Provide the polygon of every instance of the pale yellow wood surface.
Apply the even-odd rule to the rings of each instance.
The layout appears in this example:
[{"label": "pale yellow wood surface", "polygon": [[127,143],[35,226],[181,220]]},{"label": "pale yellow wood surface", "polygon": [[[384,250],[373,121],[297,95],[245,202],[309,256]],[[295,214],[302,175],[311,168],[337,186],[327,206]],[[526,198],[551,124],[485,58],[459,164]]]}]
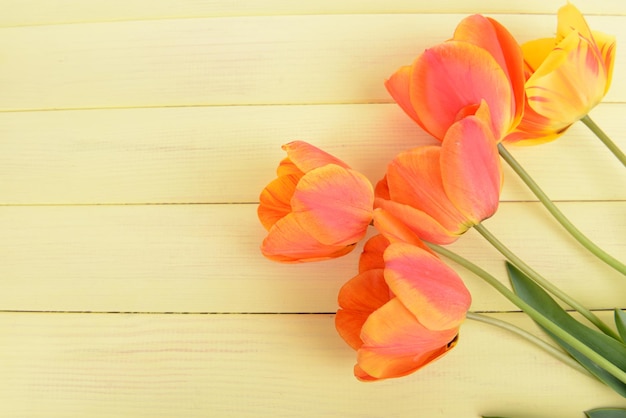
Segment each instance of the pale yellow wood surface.
[{"label": "pale yellow wood surface", "polygon": [[[455,26],[463,16],[458,14],[308,15],[158,20],[0,28],[0,47],[5,53],[1,60],[0,77],[3,93],[0,97],[0,110],[64,109],[252,104],[368,103],[391,101],[381,82],[400,66],[408,64],[425,48],[450,37]],[[497,18],[512,31],[520,42],[552,35],[556,29],[553,15],[502,15]],[[621,37],[626,36],[623,16],[602,16],[590,16],[590,24]],[[616,76],[606,102],[626,101],[626,78]],[[616,52],[616,73],[626,66],[626,50],[618,48]]]},{"label": "pale yellow wood surface", "polygon": [[[255,217],[257,197],[283,155],[279,145],[294,139],[305,139],[339,156],[376,182],[395,152],[431,141],[391,101],[381,82],[426,47],[449,38],[457,22],[468,13],[494,14],[521,41],[553,35],[559,0],[507,2],[493,0],[420,2],[406,0],[297,2],[285,0],[252,1],[0,0],[0,315],[0,417],[477,417],[483,414],[527,418],[582,418],[585,408],[626,405],[623,398],[507,332],[470,321],[463,325],[460,343],[449,355],[408,378],[371,384],[359,383],[351,376],[355,355],[337,336],[333,323],[338,287],[355,274],[357,254],[322,264],[286,266],[264,260],[258,248],[265,233]],[[511,150],[581,229],[619,259],[626,257],[626,172],[583,125],[575,125],[561,140],[538,147],[516,147]],[[508,169],[499,212],[485,224],[538,270],[609,321],[612,307],[626,308],[626,279],[597,261],[565,235]],[[618,43],[614,82],[608,96],[591,116],[626,150],[626,48],[626,6],[622,0],[577,1],[593,27],[617,35]],[[458,269],[473,294],[473,310],[500,312],[494,315],[540,334],[511,304],[466,271]],[[505,280],[502,258],[471,231],[452,247]]]},{"label": "pale yellow wood surface", "polygon": [[[601,384],[562,364],[542,351],[529,349],[525,342],[507,332],[474,322],[465,324],[457,347],[449,355],[408,379],[370,384],[359,383],[352,378],[353,352],[335,335],[332,315],[180,315],[20,314],[8,313],[0,316],[0,324],[7,338],[0,341],[0,356],[5,363],[0,372],[4,386],[0,394],[0,403],[7,417],[190,417],[363,417],[475,417],[481,414],[509,414],[521,417],[571,418],[580,416],[581,409],[624,403],[620,397],[606,390]],[[532,330],[532,325],[519,314],[496,315]]]},{"label": "pale yellow wood surface", "polygon": [[[14,310],[75,311],[204,312],[333,312],[336,308],[336,294],[342,283],[356,274],[356,252],[347,257],[329,262],[304,265],[281,265],[264,260],[258,249],[264,233],[256,218],[256,204],[223,205],[0,206],[0,248],[0,275],[3,279],[3,290],[0,294],[0,306]],[[626,283],[618,273],[598,262],[560,230],[537,203],[503,203],[496,215],[484,224],[536,268],[590,307],[598,309],[623,305]],[[585,224],[588,234],[614,255],[622,254],[624,248],[626,201],[561,203],[562,210],[580,224]],[[471,232],[451,247],[500,277],[505,278],[503,258],[476,234]],[[469,273],[463,273],[469,286],[473,288],[474,310],[509,310],[513,306]]]},{"label": "pale yellow wood surface", "polygon": [[[0,184],[4,184],[0,202],[7,204],[215,203],[256,202],[261,188],[272,179],[277,163],[284,155],[279,145],[294,139],[307,140],[337,155],[375,181],[382,177],[387,163],[398,151],[433,141],[393,104],[369,105],[249,106],[96,110],[72,111],[0,112]],[[626,200],[626,170],[620,170],[620,164],[593,136],[583,125],[579,124],[571,129],[566,138],[540,147],[514,147],[510,149],[554,200]],[[593,115],[622,148],[626,148],[626,125],[623,121],[626,105],[621,103],[601,105]],[[535,200],[534,196],[508,171],[501,200]]]}]

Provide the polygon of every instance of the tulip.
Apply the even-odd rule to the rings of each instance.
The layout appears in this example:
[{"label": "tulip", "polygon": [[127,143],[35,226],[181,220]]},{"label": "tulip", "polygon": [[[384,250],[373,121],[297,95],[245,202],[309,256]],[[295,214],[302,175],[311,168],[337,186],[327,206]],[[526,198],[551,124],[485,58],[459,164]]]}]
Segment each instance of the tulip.
[{"label": "tulip", "polygon": [[375,206],[384,209],[400,220],[422,239],[435,244],[448,244],[454,241],[469,228],[494,214],[497,209],[502,181],[502,172],[496,141],[490,128],[489,113],[484,100],[474,115],[467,116],[456,122],[448,129],[441,145],[422,146],[400,153],[388,166],[385,178],[377,185]]},{"label": "tulip", "polygon": [[409,66],[402,67],[387,80],[385,84],[390,94],[403,110],[425,130],[441,141],[452,124],[466,116],[473,114],[484,100],[491,113],[492,132],[498,141],[515,128],[521,119],[524,105],[524,83],[523,62],[521,49],[510,33],[495,20],[476,14],[463,20],[458,26],[452,39],[426,50]]},{"label": "tulip", "polygon": [[260,204],[258,208],[258,217],[268,233],[261,246],[262,253],[271,260],[283,262],[296,262],[315,261],[339,257],[350,252],[358,241],[363,238],[372,219],[374,195],[372,186],[365,176],[349,168],[347,164],[333,156],[305,142],[295,141],[281,147],[287,152],[287,158],[281,161],[277,170],[278,177],[266,186],[260,196]]},{"label": "tulip", "polygon": [[375,213],[376,226],[384,232],[369,239],[361,256],[359,274],[345,284],[340,290],[338,299],[340,307],[336,316],[336,327],[339,334],[357,353],[357,363],[354,368],[354,374],[359,380],[368,381],[404,376],[414,372],[445,354],[456,345],[460,326],[472,301],[470,295],[459,276],[447,266],[397,220],[381,209],[377,209]]},{"label": "tulip", "polygon": [[615,53],[616,40],[613,36],[591,31],[584,18],[575,6],[568,4],[559,10],[556,38],[534,40],[522,45],[528,79],[525,85],[527,97],[525,114],[517,130],[506,138],[507,142],[523,141],[527,144],[543,143],[558,138],[575,122],[582,118],[601,101],[608,91],[611,82]]}]

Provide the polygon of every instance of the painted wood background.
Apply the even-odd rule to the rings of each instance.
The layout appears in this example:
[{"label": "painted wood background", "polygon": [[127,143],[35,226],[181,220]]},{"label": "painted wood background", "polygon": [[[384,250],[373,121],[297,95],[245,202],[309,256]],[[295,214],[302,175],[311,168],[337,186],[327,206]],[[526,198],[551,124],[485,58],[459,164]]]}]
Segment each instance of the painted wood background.
[{"label": "painted wood background", "polygon": [[[624,399],[508,332],[468,320],[463,326],[460,343],[449,355],[410,377],[370,384],[358,383],[351,374],[355,356],[334,331],[337,289],[354,274],[358,251],[342,259],[310,265],[278,265],[264,259],[257,250],[265,232],[256,219],[258,195],[283,155],[279,145],[294,139],[307,140],[340,157],[375,181],[396,152],[430,140],[390,100],[382,81],[425,48],[450,37],[456,24],[467,14],[484,13],[504,23],[520,42],[553,34],[561,1],[444,0],[318,1],[113,0],[105,2],[77,0],[0,0],[0,416],[14,417],[476,417],[482,414],[527,418],[583,418],[583,410],[604,406],[626,406]],[[516,147],[511,151],[578,226],[610,253],[624,260],[626,250],[626,172],[583,125],[577,123],[561,140],[538,147]],[[559,228],[509,170],[499,212],[485,224],[540,272],[608,320],[614,307],[626,308],[626,280],[588,255]],[[624,150],[626,146],[626,4],[621,0],[577,1],[592,27],[618,36],[613,88],[591,115]],[[473,295],[473,308],[539,333],[523,314],[472,275],[459,269]],[[505,280],[502,258],[471,232],[453,247]]]}]

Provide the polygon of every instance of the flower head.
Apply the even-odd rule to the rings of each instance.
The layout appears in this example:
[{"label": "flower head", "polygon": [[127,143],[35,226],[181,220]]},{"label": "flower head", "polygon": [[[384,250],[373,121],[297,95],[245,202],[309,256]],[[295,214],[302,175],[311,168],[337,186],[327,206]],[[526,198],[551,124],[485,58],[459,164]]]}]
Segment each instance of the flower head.
[{"label": "flower head", "polygon": [[385,209],[403,222],[421,238],[427,241],[438,244],[448,244],[455,240],[470,227],[493,215],[497,209],[502,181],[502,172],[496,141],[490,128],[489,112],[483,101],[475,114],[466,117],[456,122],[448,129],[441,145],[423,146],[400,153],[388,166],[385,178],[377,185],[375,206]]},{"label": "flower head", "polygon": [[417,370],[448,352],[457,343],[459,328],[471,303],[471,298],[461,279],[435,255],[388,213],[378,208],[375,213],[376,226],[383,232],[367,241],[361,258],[360,273],[342,287],[338,298],[340,307],[336,316],[336,328],[341,336],[357,353],[357,363],[354,369],[355,376],[360,380],[369,381],[404,376]]},{"label": "flower head", "polygon": [[305,142],[295,141],[281,147],[287,152],[287,157],[280,164],[277,170],[278,177],[266,186],[260,196],[260,204],[258,208],[258,217],[269,233],[262,243],[261,252],[270,259],[283,262],[314,261],[338,257],[350,252],[358,241],[363,238],[372,219],[374,195],[372,186],[365,176],[349,168],[344,162]]},{"label": "flower head", "polygon": [[568,4],[559,10],[556,38],[534,40],[522,45],[527,75],[528,79],[525,86],[527,97],[525,114],[517,130],[506,138],[507,142],[523,141],[528,144],[541,143],[555,139],[564,133],[569,126],[584,116],[604,98],[610,86],[615,56],[615,37],[598,32],[591,31],[584,18],[575,6]]},{"label": "flower head", "polygon": [[409,66],[401,67],[385,84],[391,95],[401,108],[425,130],[441,141],[452,124],[469,114],[473,114],[484,100],[491,113],[491,130],[498,141],[516,127],[522,116],[524,100],[524,80],[522,55],[520,47],[508,31],[495,20],[477,14],[464,19],[458,26],[452,39],[426,50]]}]

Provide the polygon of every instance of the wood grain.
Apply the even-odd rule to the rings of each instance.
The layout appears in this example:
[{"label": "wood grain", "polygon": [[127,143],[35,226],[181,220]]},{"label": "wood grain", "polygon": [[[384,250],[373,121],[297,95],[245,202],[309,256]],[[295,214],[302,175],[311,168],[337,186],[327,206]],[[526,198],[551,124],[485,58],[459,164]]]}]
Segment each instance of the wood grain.
[{"label": "wood grain", "polygon": [[[450,14],[399,14],[395,15],[335,15],[246,17],[141,21],[4,28],[0,29],[0,49],[2,53],[0,110],[64,109],[259,104],[315,104],[391,102],[382,82],[401,66],[409,64],[427,47],[450,38],[462,15]],[[520,42],[553,35],[556,25],[554,15],[503,15],[498,18]],[[590,16],[590,25],[621,38],[626,36],[626,29],[620,16]],[[626,101],[626,79],[616,76],[605,102]],[[617,47],[615,73],[620,74],[626,66],[626,51]]]},{"label": "wood grain", "polygon": [[[256,202],[263,187],[273,179],[276,166],[284,156],[279,145],[297,139],[306,140],[338,156],[376,182],[382,177],[389,161],[400,151],[433,141],[394,104],[369,104],[363,105],[274,106],[237,106],[190,108],[119,109],[73,111],[0,113],[0,182],[2,189],[0,204],[234,203],[239,202]],[[534,147],[511,146],[510,149],[553,200],[626,200],[626,171],[586,127],[578,123],[556,142]],[[618,145],[626,149],[626,127],[622,120],[626,104],[605,104],[596,109],[593,116]],[[501,200],[536,200],[511,171],[507,170]]]},{"label": "wood grain", "polygon": [[[357,251],[345,258],[321,263],[294,265],[277,264],[264,259],[258,249],[265,233],[256,218],[256,205],[129,205],[123,206],[10,206],[0,207],[0,274],[4,288],[0,295],[0,308],[12,310],[190,312],[335,312],[338,288],[356,273]],[[498,237],[538,270],[590,308],[625,307],[626,281],[616,272],[598,262],[562,231],[537,203],[509,203],[502,204],[497,214],[485,223]],[[626,202],[574,202],[560,204],[565,213],[606,250],[618,257],[624,254],[623,237],[626,233]],[[475,234],[471,233],[451,247],[506,281],[503,259]],[[508,310],[514,307],[468,272],[460,271],[473,293],[475,310]]]},{"label": "wood grain", "polygon": [[[0,370],[0,411],[10,417],[116,417],[120,416],[147,417],[259,417],[334,417],[395,416],[474,417],[482,414],[558,418],[579,417],[584,409],[624,403],[621,399],[590,378],[581,374],[508,332],[470,321],[463,324],[459,345],[446,356],[418,373],[403,379],[368,384],[357,382],[351,374],[356,355],[335,333],[332,315],[108,315],[86,314],[0,314],[0,325],[6,337],[0,340],[0,356],[6,364]],[[534,326],[520,314],[499,314],[500,318],[532,330]]]},{"label": "wood grain", "polygon": [[[503,13],[538,14],[542,13],[553,14],[564,4],[561,0],[532,0],[504,3],[499,0],[486,0],[423,2],[418,2],[411,0],[372,0],[365,2],[346,0],[339,2],[331,0],[320,0],[313,2],[296,2],[288,0],[268,0],[261,3],[254,0],[239,0],[236,4],[211,0],[111,0],[104,2],[85,3],[81,0],[61,0],[37,2],[35,8],[32,1],[18,0],[2,0],[4,12],[0,18],[0,26],[15,26],[99,22],[126,20],[176,19],[207,17],[329,14],[448,13],[465,13],[469,14],[478,12],[486,14]],[[608,14],[626,14],[626,10],[620,0],[577,1],[577,6],[585,15]]]}]

